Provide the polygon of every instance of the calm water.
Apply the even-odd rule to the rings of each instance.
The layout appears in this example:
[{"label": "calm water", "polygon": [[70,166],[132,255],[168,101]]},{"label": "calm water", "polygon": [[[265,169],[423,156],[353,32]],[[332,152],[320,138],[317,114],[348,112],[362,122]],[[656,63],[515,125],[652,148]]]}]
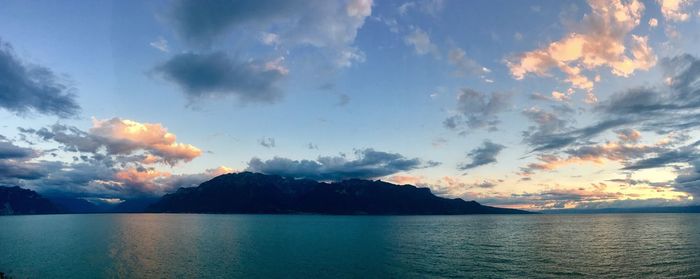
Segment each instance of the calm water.
[{"label": "calm water", "polygon": [[118,277],[141,278],[304,277],[458,277],[501,278],[599,277],[700,278],[700,214],[553,215],[423,216],[293,216],[265,215],[196,215],[107,214],[99,215],[0,216],[0,270],[16,278],[111,278]]}]

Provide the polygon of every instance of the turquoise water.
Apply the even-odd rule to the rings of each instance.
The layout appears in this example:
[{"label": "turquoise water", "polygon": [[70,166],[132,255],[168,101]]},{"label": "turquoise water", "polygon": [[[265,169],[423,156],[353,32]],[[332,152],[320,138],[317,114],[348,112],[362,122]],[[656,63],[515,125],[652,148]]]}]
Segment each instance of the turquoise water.
[{"label": "turquoise water", "polygon": [[81,215],[0,216],[0,270],[16,278],[136,278],[329,277],[337,278],[410,277],[548,278],[556,277],[683,278],[700,278],[700,214],[548,215],[408,216],[320,216],[298,215],[180,215],[158,214],[99,214]]}]

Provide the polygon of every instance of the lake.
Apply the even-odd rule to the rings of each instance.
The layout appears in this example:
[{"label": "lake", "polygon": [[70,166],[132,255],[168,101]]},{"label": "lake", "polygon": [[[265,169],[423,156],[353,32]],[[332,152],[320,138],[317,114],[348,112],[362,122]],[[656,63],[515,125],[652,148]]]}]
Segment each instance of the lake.
[{"label": "lake", "polygon": [[144,214],[95,214],[77,215],[0,216],[0,271],[16,278],[224,278],[331,277],[335,278],[412,277],[546,278],[556,277],[663,278],[700,278],[700,214],[515,215],[415,216],[247,215]]}]

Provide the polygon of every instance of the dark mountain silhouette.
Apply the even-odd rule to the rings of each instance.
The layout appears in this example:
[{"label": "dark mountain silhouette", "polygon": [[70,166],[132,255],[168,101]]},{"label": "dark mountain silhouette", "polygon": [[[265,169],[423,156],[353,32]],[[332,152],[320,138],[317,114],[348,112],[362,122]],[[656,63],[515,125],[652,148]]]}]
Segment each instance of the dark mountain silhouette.
[{"label": "dark mountain silhouette", "polygon": [[97,205],[86,200],[81,198],[67,197],[48,197],[48,199],[60,208],[63,212],[68,213],[95,213],[104,212],[106,209]]},{"label": "dark mountain silhouette", "polygon": [[32,214],[48,214],[61,213],[60,208],[47,199],[32,190],[24,189],[16,186],[14,187],[8,187],[0,186],[0,215]]},{"label": "dark mountain silhouette", "polygon": [[81,214],[84,213],[136,213],[145,212],[148,206],[155,202],[160,198],[156,197],[151,197],[129,198],[122,202],[115,204],[95,202],[92,202],[82,198],[68,197],[49,197],[49,200],[55,204],[65,213]]},{"label": "dark mountain silhouette", "polygon": [[146,212],[148,207],[152,204],[158,201],[160,199],[157,197],[143,197],[141,198],[136,198],[126,199],[125,201],[118,204],[106,210],[106,212],[113,213],[137,213]]},{"label": "dark mountain silhouette", "polygon": [[429,189],[406,185],[400,186],[380,181],[372,181],[355,179],[332,183],[324,183],[311,180],[303,180],[246,172],[222,175],[203,183],[199,187],[181,188],[174,193],[166,195],[149,207],[149,212],[190,213],[300,213],[323,214],[385,214],[389,215],[458,214],[516,214],[531,213],[525,211],[484,206],[474,201],[465,201],[461,199],[450,199],[438,197],[432,194]]}]

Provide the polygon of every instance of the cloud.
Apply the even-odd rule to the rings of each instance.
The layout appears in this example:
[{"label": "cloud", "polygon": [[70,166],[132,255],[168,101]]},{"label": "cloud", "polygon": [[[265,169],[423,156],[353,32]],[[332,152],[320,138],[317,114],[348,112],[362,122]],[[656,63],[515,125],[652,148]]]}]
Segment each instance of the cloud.
[{"label": "cloud", "polygon": [[287,73],[274,63],[269,64],[239,61],[222,52],[214,52],[206,54],[184,53],[176,55],[164,63],[156,67],[154,71],[165,79],[179,85],[190,101],[197,101],[203,98],[229,95],[237,97],[242,102],[274,103],[283,96],[275,84]]},{"label": "cloud", "polygon": [[639,25],[645,5],[636,0],[624,2],[620,0],[609,1],[603,0],[588,0],[592,12],[585,15],[577,31],[569,33],[565,37],[542,48],[520,54],[513,58],[508,60],[507,64],[513,77],[519,80],[531,73],[540,76],[549,76],[551,68],[558,68],[566,77],[566,82],[570,83],[573,88],[586,90],[589,94],[589,101],[595,101],[591,91],[595,83],[583,71],[592,71],[602,67],[608,67],[613,75],[626,77],[638,70],[647,70],[656,64],[656,57],[648,43],[648,37],[630,34],[633,29]]},{"label": "cloud", "polygon": [[409,11],[414,9],[429,15],[433,16],[437,16],[444,8],[445,4],[444,0],[424,0],[422,1],[406,2],[399,6],[398,9],[399,14],[403,16],[407,15]]},{"label": "cloud", "polygon": [[607,142],[603,144],[591,144],[581,145],[563,150],[564,156],[553,154],[539,154],[537,157],[538,162],[528,164],[526,167],[521,168],[521,175],[527,176],[532,174],[536,171],[542,170],[551,171],[570,164],[589,163],[602,164],[606,161],[610,161],[619,162],[625,165],[624,170],[634,170],[653,167],[672,162],[668,159],[655,159],[649,156],[675,157],[668,153],[675,153],[675,146],[671,143],[663,141],[653,144],[641,144],[637,143],[640,137],[637,131],[632,129],[624,129],[618,131],[619,142]]},{"label": "cloud", "polygon": [[47,152],[17,146],[8,142],[2,142],[2,152],[3,156],[0,160],[0,185],[15,185],[36,190],[43,194],[60,196],[107,198],[128,198],[146,196],[158,196],[174,190],[180,187],[192,187],[213,177],[225,173],[234,172],[231,168],[223,167],[207,170],[203,173],[175,175],[165,171],[160,171],[150,167],[144,167],[140,161],[125,161],[115,164],[118,159],[101,157],[96,154],[92,158],[81,156],[81,160],[77,158],[72,162],[40,160],[42,154]]},{"label": "cloud", "polygon": [[34,157],[35,153],[34,149],[21,147],[15,145],[11,142],[1,139],[0,140],[0,160],[13,159],[25,159],[29,158]]},{"label": "cloud", "polygon": [[457,103],[456,110],[457,114],[446,119],[443,123],[447,128],[456,129],[464,125],[471,129],[486,127],[490,130],[496,130],[496,126],[500,123],[498,116],[499,113],[508,110],[511,104],[511,94],[495,92],[488,94],[482,93],[468,88],[464,88],[457,94]]},{"label": "cloud", "polygon": [[0,160],[0,183],[10,185],[17,185],[20,180],[36,180],[47,176],[48,174],[45,164],[30,162],[23,160]]},{"label": "cloud", "polygon": [[259,139],[258,142],[261,146],[268,148],[272,148],[276,146],[275,139],[273,138],[264,138],[266,137]]},{"label": "cloud", "polygon": [[148,44],[152,47],[162,52],[169,52],[169,50],[168,41],[166,40],[162,37],[158,37],[158,39],[157,40],[150,43]]},{"label": "cloud", "polygon": [[11,112],[21,115],[30,112],[34,112],[66,118],[77,115],[80,109],[75,99],[74,88],[64,82],[49,68],[39,65],[31,64],[23,61],[15,54],[12,46],[0,39],[0,107]]},{"label": "cloud", "polygon": [[673,131],[681,131],[700,126],[700,113],[696,110],[700,109],[700,60],[690,55],[686,54],[660,60],[667,81],[662,85],[654,87],[647,86],[635,87],[614,93],[606,100],[595,106],[594,110],[600,119],[592,124],[581,128],[550,131],[533,136],[526,134],[526,142],[532,146],[534,151],[546,151],[557,150],[573,144],[585,142],[609,130],[636,127],[643,131],[652,131],[664,134]]},{"label": "cloud", "polygon": [[432,140],[431,145],[435,148],[439,148],[447,145],[449,142],[448,140],[442,137],[437,137]]},{"label": "cloud", "polygon": [[468,153],[468,157],[471,161],[470,163],[466,163],[459,166],[459,169],[466,170],[493,163],[497,162],[496,156],[506,147],[503,145],[494,143],[486,139],[481,146],[476,148],[472,150]]},{"label": "cloud", "polygon": [[615,131],[617,133],[619,141],[621,142],[630,143],[634,143],[638,142],[641,137],[641,133],[638,131],[634,129],[630,128],[626,128]]},{"label": "cloud", "polygon": [[141,123],[134,121],[115,117],[111,119],[102,120],[94,119],[92,128],[87,132],[81,130],[77,128],[58,124],[36,130],[32,129],[19,129],[24,133],[33,134],[47,141],[54,141],[61,144],[64,151],[71,152],[89,153],[99,158],[106,156],[133,156],[120,158],[126,160],[139,161],[144,164],[162,163],[172,166],[182,162],[188,162],[201,155],[202,151],[193,145],[176,142],[176,136],[158,123]]},{"label": "cloud", "polygon": [[216,0],[204,2],[193,0],[180,0],[175,2],[168,16],[177,33],[188,42],[194,45],[211,45],[213,41],[231,32],[240,31],[250,31],[271,34],[265,42],[289,48],[300,46],[311,46],[328,50],[332,53],[336,65],[341,67],[350,66],[354,62],[361,62],[364,58],[364,54],[352,46],[359,30],[364,24],[365,19],[372,14],[373,0],[317,1],[292,0],[288,1],[262,0],[258,1],[236,1]]},{"label": "cloud", "polygon": [[658,20],[656,18],[652,18],[648,21],[648,25],[652,28],[654,28],[658,26]]},{"label": "cloud", "polygon": [[484,75],[490,73],[489,69],[480,65],[480,64],[475,61],[467,56],[465,51],[460,48],[456,47],[451,49],[448,53],[448,60],[450,64],[454,65],[457,69],[455,73],[459,76],[470,74],[479,76],[484,80]]},{"label": "cloud", "polygon": [[699,143],[696,142],[691,144],[675,148],[671,148],[663,151],[664,152],[657,152],[656,156],[636,161],[627,165],[622,169],[627,170],[637,170],[664,167],[674,164],[691,162],[699,158],[700,154],[696,148]]},{"label": "cloud", "polygon": [[534,145],[538,145],[542,142],[548,142],[551,140],[550,136],[554,133],[568,130],[572,121],[561,117],[566,114],[560,112],[558,113],[547,111],[536,107],[532,107],[522,111],[522,114],[528,119],[536,124],[535,126],[530,126],[527,131],[523,131],[524,142]]},{"label": "cloud", "polygon": [[683,169],[673,182],[673,187],[678,190],[688,193],[697,199],[700,195],[700,160],[695,159],[691,164],[690,167]]},{"label": "cloud", "polygon": [[156,170],[152,168],[134,167],[116,168],[97,163],[75,163],[71,164],[56,162],[50,162],[53,164],[47,175],[42,178],[24,182],[22,186],[34,189],[44,194],[55,196],[63,196],[128,199],[147,196],[156,197],[173,191],[181,187],[192,187],[221,174],[233,172],[231,168],[222,167],[207,170],[201,173],[189,174],[172,174],[168,172]]},{"label": "cloud", "polygon": [[553,209],[558,208],[566,208],[583,206],[589,203],[598,203],[604,201],[615,201],[626,197],[623,193],[617,192],[610,192],[606,191],[607,185],[603,183],[593,185],[593,189],[587,189],[582,187],[576,188],[560,188],[531,193],[514,194],[510,195],[513,199],[532,204],[539,208]]},{"label": "cloud", "polygon": [[32,180],[45,176],[45,171],[37,164],[29,161],[39,156],[40,153],[30,148],[20,147],[0,136],[0,184],[14,184],[12,183],[19,179]]},{"label": "cloud", "polygon": [[35,190],[50,196],[65,196],[87,198],[123,199],[146,196],[159,196],[180,187],[191,187],[217,175],[234,171],[224,166],[201,173],[189,174],[175,174],[154,168],[156,163],[173,166],[180,163],[186,163],[201,155],[201,150],[191,145],[177,142],[177,137],[159,123],[142,123],[119,118],[101,120],[94,119],[92,127],[86,132],[75,127],[58,124],[38,129],[18,128],[24,137],[32,136],[44,141],[42,145],[56,143],[58,148],[39,150],[18,146],[0,135],[0,184],[15,185]]},{"label": "cloud", "polygon": [[657,0],[657,1],[661,7],[662,14],[667,21],[687,21],[690,17],[689,11],[684,9],[692,5],[692,0]]},{"label": "cloud", "polygon": [[[131,152],[136,149],[142,149],[148,152],[147,161],[150,157],[153,162],[159,162],[174,165],[180,162],[188,162],[201,155],[202,151],[192,145],[176,142],[176,136],[168,132],[167,129],[158,123],[141,123],[125,119],[115,118],[107,120],[93,120],[93,126],[90,130],[90,134],[97,136],[98,138],[105,139],[103,142],[107,149],[117,153],[124,152]],[[122,150],[119,148],[127,148]]]},{"label": "cloud", "polygon": [[439,51],[437,46],[431,42],[429,35],[424,31],[419,28],[415,28],[413,32],[409,34],[404,37],[404,42],[406,45],[413,46],[415,51],[419,55],[424,55],[429,53],[436,57],[440,56],[439,55]]},{"label": "cloud", "polygon": [[407,158],[400,154],[383,152],[372,149],[361,149],[355,151],[356,159],[349,159],[344,156],[321,156],[314,160],[296,160],[280,157],[276,157],[264,161],[258,158],[252,158],[248,163],[247,171],[278,175],[289,177],[311,179],[326,181],[334,181],[353,178],[360,178],[364,179],[377,178],[405,171],[435,166],[440,163],[430,161],[424,162],[417,158]]},{"label": "cloud", "polygon": [[349,104],[351,100],[350,96],[349,96],[346,94],[339,94],[338,97],[339,98],[338,102],[334,105],[339,106],[345,106]]}]

